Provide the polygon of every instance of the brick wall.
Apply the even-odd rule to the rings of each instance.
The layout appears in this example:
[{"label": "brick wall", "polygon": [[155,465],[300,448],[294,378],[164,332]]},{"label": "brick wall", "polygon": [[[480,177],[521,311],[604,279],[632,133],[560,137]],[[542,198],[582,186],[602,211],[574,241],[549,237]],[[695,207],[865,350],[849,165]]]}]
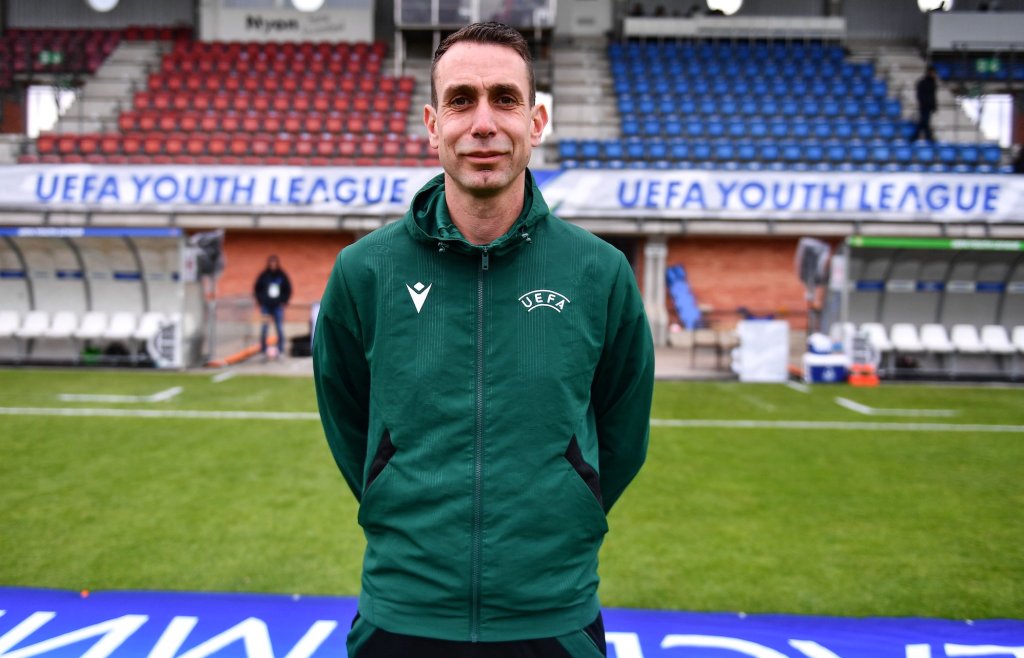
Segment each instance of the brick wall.
[{"label": "brick wall", "polygon": [[218,297],[251,296],[255,280],[265,267],[268,255],[277,255],[292,284],[293,292],[290,304],[297,307],[306,307],[310,304],[319,301],[338,252],[343,248],[354,241],[354,235],[345,232],[281,231],[260,231],[228,230],[225,236],[226,268],[218,283]]}]

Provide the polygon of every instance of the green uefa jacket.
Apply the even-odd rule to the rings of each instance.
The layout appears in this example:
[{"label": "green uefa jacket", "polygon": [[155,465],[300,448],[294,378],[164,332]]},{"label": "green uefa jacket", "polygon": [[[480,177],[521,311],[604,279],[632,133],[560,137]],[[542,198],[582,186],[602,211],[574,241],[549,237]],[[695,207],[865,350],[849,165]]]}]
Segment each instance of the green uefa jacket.
[{"label": "green uefa jacket", "polygon": [[552,215],[528,171],[524,211],[509,232],[485,247],[467,242],[450,220],[441,174],[419,191],[404,219],[369,234],[340,252],[324,293],[315,332],[314,371],[320,413],[332,455],[360,504],[358,517],[367,541],[358,611],[374,626],[396,633],[462,641],[505,641],[558,636],[587,626],[599,613],[597,564],[608,512],[640,468],[646,453],[653,382],[653,341],[632,270],[620,252],[597,237]]}]

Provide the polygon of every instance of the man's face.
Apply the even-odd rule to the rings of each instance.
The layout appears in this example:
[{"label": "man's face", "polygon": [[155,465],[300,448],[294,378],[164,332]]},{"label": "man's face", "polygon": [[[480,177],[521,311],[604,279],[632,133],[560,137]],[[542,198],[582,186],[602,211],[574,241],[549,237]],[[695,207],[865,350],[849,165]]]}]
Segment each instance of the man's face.
[{"label": "man's face", "polygon": [[539,145],[541,134],[547,122],[546,110],[543,106],[531,107],[527,64],[513,49],[498,45],[461,42],[451,47],[436,64],[434,84],[437,90],[437,107],[427,106],[423,114],[432,147],[439,149],[439,159],[449,179],[463,192],[479,198],[494,196],[509,188],[520,176],[529,162],[532,147]]}]

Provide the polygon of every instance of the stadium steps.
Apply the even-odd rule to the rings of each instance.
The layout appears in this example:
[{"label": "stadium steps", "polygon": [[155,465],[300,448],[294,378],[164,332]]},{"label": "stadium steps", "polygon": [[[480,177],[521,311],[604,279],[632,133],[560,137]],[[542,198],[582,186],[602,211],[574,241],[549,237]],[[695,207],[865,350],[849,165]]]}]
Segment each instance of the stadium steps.
[{"label": "stadium steps", "polygon": [[9,164],[15,164],[20,153],[24,139],[20,134],[0,134],[0,164],[4,165]]},{"label": "stadium steps", "polygon": [[[916,83],[923,73],[927,64],[916,48],[904,47],[882,47],[875,51],[876,70],[884,77],[892,93],[898,97],[903,108],[903,119],[916,122],[917,116]],[[937,140],[941,142],[962,143],[983,143],[988,141],[981,133],[976,125],[959,107],[952,92],[944,85],[940,84],[937,96],[938,108],[932,119],[932,126]]]},{"label": "stadium steps", "polygon": [[117,48],[83,87],[75,102],[70,106],[53,131],[60,133],[114,132],[118,129],[118,117],[121,110],[132,107],[134,90],[145,87],[148,71],[159,68],[161,59],[171,46],[170,42],[150,41],[122,41]]},{"label": "stadium steps", "polygon": [[557,139],[606,139],[619,137],[620,118],[604,40],[582,41],[578,39],[571,42],[556,42],[552,51],[552,69],[554,97],[553,139],[548,141],[556,148]]},{"label": "stadium steps", "polygon": [[430,103],[430,77],[431,61],[427,59],[410,57],[404,61],[402,75],[411,76],[417,81],[412,94],[409,111],[407,115],[407,134],[420,136],[425,139],[428,135],[423,120],[423,106]]}]

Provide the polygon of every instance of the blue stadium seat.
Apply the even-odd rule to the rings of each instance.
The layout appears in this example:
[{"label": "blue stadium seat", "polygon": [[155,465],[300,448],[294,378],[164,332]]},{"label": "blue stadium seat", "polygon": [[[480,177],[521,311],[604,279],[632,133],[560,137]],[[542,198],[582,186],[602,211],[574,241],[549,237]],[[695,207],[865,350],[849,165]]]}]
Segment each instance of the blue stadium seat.
[{"label": "blue stadium seat", "polygon": [[959,148],[959,162],[973,166],[977,165],[980,160],[980,150],[978,146],[974,144],[962,144]]},{"label": "blue stadium seat", "polygon": [[601,158],[601,143],[595,140],[583,140],[580,145],[580,157],[585,160],[596,160]]},{"label": "blue stadium seat", "polygon": [[937,146],[937,158],[940,163],[950,167],[956,164],[958,159],[958,150],[953,144],[941,144]]},{"label": "blue stadium seat", "polygon": [[560,164],[562,169],[575,169],[580,167],[580,163],[575,160],[563,160]]},{"label": "blue stadium seat", "polygon": [[608,140],[603,143],[603,158],[607,161],[621,161],[625,156],[625,149],[623,143],[618,140]]},{"label": "blue stadium seat", "polygon": [[766,162],[774,162],[780,160],[780,149],[777,143],[773,142],[764,142],[759,145],[759,151],[758,156],[761,161]]},{"label": "blue stadium seat", "polygon": [[884,165],[892,162],[893,156],[892,149],[888,144],[882,143],[876,143],[871,146],[870,153],[870,160],[879,165]]},{"label": "blue stadium seat", "polygon": [[642,129],[642,134],[649,137],[661,135],[662,122],[655,118],[649,118],[643,122]]},{"label": "blue stadium seat", "polygon": [[625,147],[627,161],[632,162],[645,159],[645,149],[644,144],[642,141],[634,139],[626,142]]},{"label": "blue stadium seat", "polygon": [[884,107],[884,115],[892,119],[899,119],[902,113],[900,101],[897,99],[886,99]]},{"label": "blue stadium seat", "polygon": [[809,162],[816,163],[820,162],[824,160],[824,148],[822,144],[818,142],[806,142],[803,149],[803,159]]},{"label": "blue stadium seat", "polygon": [[936,149],[932,144],[926,143],[916,143],[912,146],[913,152],[913,156],[914,162],[924,165],[928,165],[932,164],[936,157]]},{"label": "blue stadium seat", "polygon": [[665,136],[670,137],[681,137],[683,134],[683,122],[676,118],[672,118],[664,122],[662,131]]},{"label": "blue stadium seat", "polygon": [[558,146],[559,158],[563,162],[567,160],[573,160],[578,157],[579,149],[576,140],[570,139],[561,139]]},{"label": "blue stadium seat", "polygon": [[880,121],[875,124],[876,129],[876,133],[879,138],[891,141],[895,138],[897,133],[896,124],[889,121]]},{"label": "blue stadium seat", "polygon": [[714,159],[720,162],[730,161],[734,161],[736,157],[736,149],[732,142],[719,142],[715,144],[713,153]]},{"label": "blue stadium seat", "polygon": [[776,139],[782,139],[788,137],[789,133],[789,122],[784,119],[777,119],[770,122],[769,127],[769,136]]},{"label": "blue stadium seat", "polygon": [[669,159],[676,161],[688,161],[690,158],[690,150],[688,142],[683,141],[671,142],[669,146]]},{"label": "blue stadium seat", "polygon": [[853,129],[855,137],[862,140],[869,140],[875,137],[875,126],[872,122],[865,120],[858,120],[853,123]]},{"label": "blue stadium seat", "polygon": [[892,148],[892,159],[904,167],[909,166],[913,160],[913,149],[911,145],[907,143],[897,143]]},{"label": "blue stadium seat", "polygon": [[725,136],[725,123],[721,120],[717,118],[712,118],[706,122],[705,128],[707,136],[716,138]]},{"label": "blue stadium seat", "polygon": [[997,166],[1001,159],[1001,150],[999,146],[990,144],[981,147],[981,159],[983,164],[987,164],[993,166]]},{"label": "blue stadium seat", "polygon": [[853,138],[853,124],[845,119],[834,120],[832,124],[832,133],[835,138],[843,140],[848,140]]},{"label": "blue stadium seat", "polygon": [[621,128],[622,136],[633,137],[640,135],[640,129],[639,122],[631,118],[623,118]]},{"label": "blue stadium seat", "polygon": [[692,117],[686,121],[685,132],[688,137],[700,137],[704,136],[705,132],[704,122],[700,119],[696,117]]},{"label": "blue stadium seat", "polygon": [[798,118],[789,123],[789,136],[796,139],[805,139],[809,137],[811,132],[810,123],[800,118]]},{"label": "blue stadium seat", "polygon": [[815,120],[811,122],[811,136],[819,140],[826,140],[832,137],[832,128],[829,122],[824,120]]},{"label": "blue stadium seat", "polygon": [[646,154],[645,154],[648,160],[657,161],[663,161],[667,159],[668,155],[668,144],[661,140],[652,140],[647,143]]},{"label": "blue stadium seat", "polygon": [[735,139],[744,137],[746,135],[747,123],[746,121],[738,119],[733,119],[728,122],[726,131],[728,136]]},{"label": "blue stadium seat", "polygon": [[680,99],[679,97],[677,110],[679,114],[686,116],[694,114],[697,106],[696,101],[691,97],[684,97]]},{"label": "blue stadium seat", "polygon": [[768,136],[768,123],[756,116],[749,119],[746,126],[748,136],[754,138],[763,138]]},{"label": "blue stadium seat", "polygon": [[712,151],[711,146],[708,142],[702,141],[699,141],[691,143],[691,159],[699,163],[706,163],[711,161]]},{"label": "blue stadium seat", "polygon": [[840,142],[834,141],[828,143],[825,147],[825,155],[824,159],[829,163],[835,166],[838,166],[847,162],[848,156],[846,146]]},{"label": "blue stadium seat", "polygon": [[754,161],[757,157],[757,149],[753,142],[746,141],[738,142],[736,146],[736,156],[738,160],[747,162]]}]

